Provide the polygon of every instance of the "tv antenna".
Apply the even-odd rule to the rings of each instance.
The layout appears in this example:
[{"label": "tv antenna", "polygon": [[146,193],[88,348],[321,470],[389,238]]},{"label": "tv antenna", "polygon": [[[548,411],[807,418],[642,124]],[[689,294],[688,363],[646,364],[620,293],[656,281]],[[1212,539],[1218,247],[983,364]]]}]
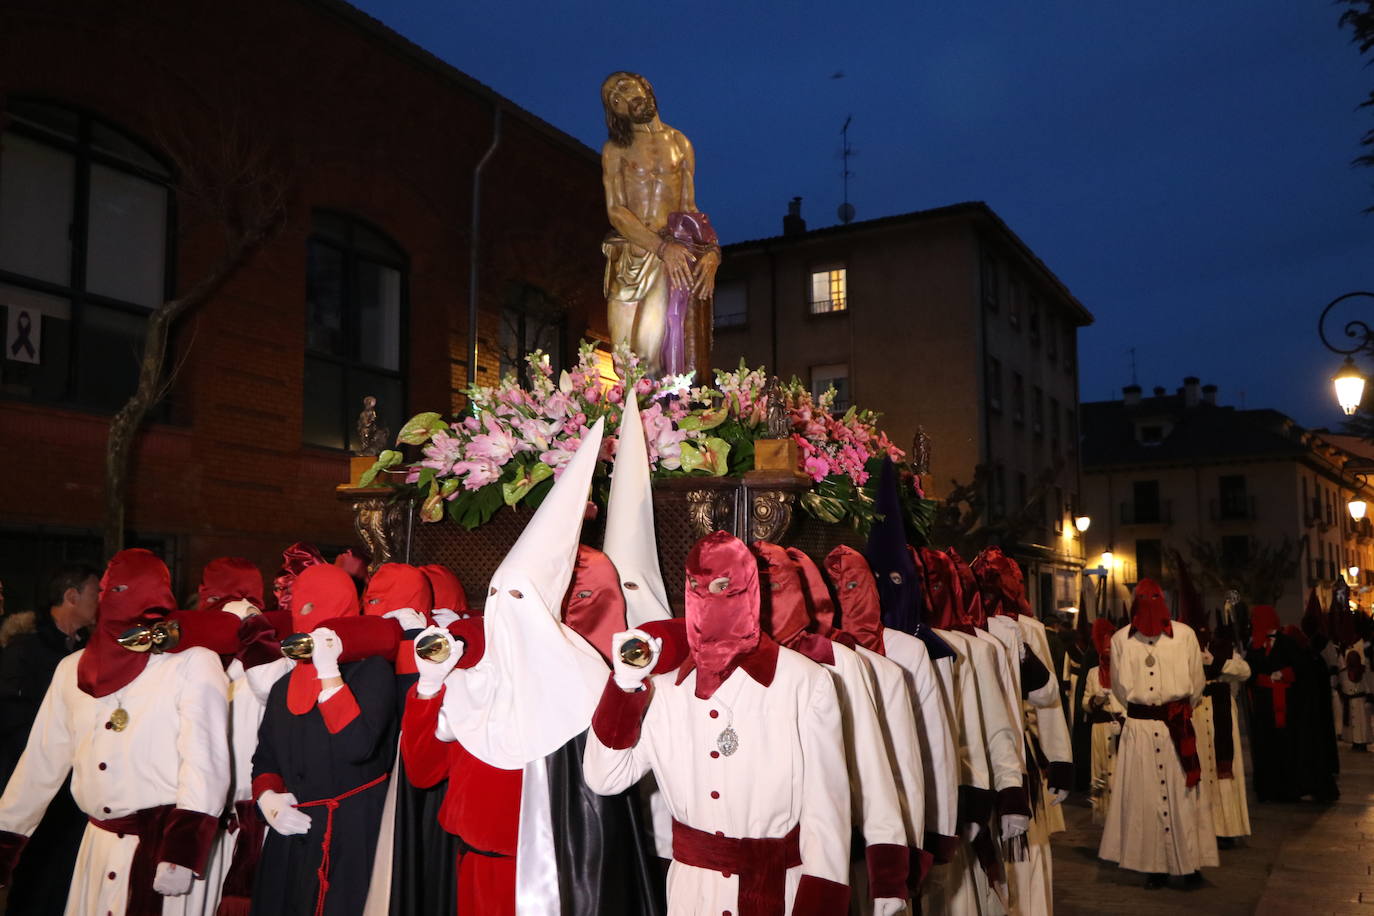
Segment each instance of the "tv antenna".
[{"label": "tv antenna", "polygon": [[855,209],[848,199],[848,182],[853,173],[849,169],[848,163],[851,156],[854,152],[848,140],[848,131],[852,121],[852,114],[847,116],[841,130],[842,142],[841,156],[842,160],[843,201],[837,210],[837,215],[842,224],[847,224],[853,221],[855,214]]}]

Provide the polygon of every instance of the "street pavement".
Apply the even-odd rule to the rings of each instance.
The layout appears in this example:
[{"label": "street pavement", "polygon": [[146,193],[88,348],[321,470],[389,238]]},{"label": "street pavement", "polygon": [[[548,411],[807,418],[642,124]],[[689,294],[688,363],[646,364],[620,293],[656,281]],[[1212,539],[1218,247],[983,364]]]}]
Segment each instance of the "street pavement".
[{"label": "street pavement", "polygon": [[1204,885],[1185,890],[1176,878],[1167,889],[1144,890],[1142,876],[1096,859],[1101,830],[1093,824],[1086,797],[1075,795],[1065,802],[1066,829],[1053,840],[1055,913],[1059,916],[1166,914],[1173,916],[1244,916],[1255,914],[1374,914],[1374,754],[1341,750],[1340,800],[1332,805],[1257,803],[1250,793],[1251,836],[1233,849],[1220,851],[1221,867],[1203,870]]}]

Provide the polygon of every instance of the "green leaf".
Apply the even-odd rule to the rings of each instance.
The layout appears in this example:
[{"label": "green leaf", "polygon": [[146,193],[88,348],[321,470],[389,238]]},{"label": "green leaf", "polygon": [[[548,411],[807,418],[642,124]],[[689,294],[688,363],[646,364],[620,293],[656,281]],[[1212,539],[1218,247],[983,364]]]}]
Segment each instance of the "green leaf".
[{"label": "green leaf", "polygon": [[474,530],[489,521],[504,505],[501,484],[491,483],[477,490],[464,490],[448,504],[448,515],[451,520],[468,530]]},{"label": "green leaf", "polygon": [[381,472],[397,465],[404,458],[399,451],[385,450],[380,453],[372,466],[359,477],[359,487],[369,487]]},{"label": "green leaf", "polygon": [[397,437],[397,443],[420,445],[428,441],[434,432],[448,427],[440,414],[436,412],[423,412],[412,417],[402,428]]},{"label": "green leaf", "polygon": [[682,468],[686,471],[702,471],[712,476],[724,476],[729,470],[728,458],[731,448],[729,444],[723,440],[715,437],[707,437],[703,439],[687,440],[681,443],[681,458]]},{"label": "green leaf", "polygon": [[432,468],[421,468],[416,481],[417,488],[423,489],[427,489],[431,487],[436,479],[436,471]]},{"label": "green leaf", "polygon": [[802,507],[812,516],[825,523],[835,524],[841,521],[845,516],[845,506],[840,500],[820,495],[817,491],[813,490],[802,494],[800,500]]},{"label": "green leaf", "polygon": [[440,484],[440,494],[445,497],[448,497],[458,489],[460,482],[458,478],[447,478]]},{"label": "green leaf", "polygon": [[513,480],[509,482],[501,484],[502,494],[505,505],[513,507],[523,499],[535,485],[553,476],[553,468],[541,461],[531,465]]},{"label": "green leaf", "polygon": [[436,522],[441,520],[444,514],[443,497],[437,492],[428,496],[424,501],[420,510],[421,520],[425,522]]},{"label": "green leaf", "polygon": [[729,412],[725,407],[719,408],[709,408],[692,412],[677,422],[678,428],[689,431],[713,429],[723,423],[729,417]]},{"label": "green leaf", "polygon": [[523,501],[524,505],[531,510],[537,509],[551,491],[555,482],[551,477],[540,482],[533,487],[525,497]]}]

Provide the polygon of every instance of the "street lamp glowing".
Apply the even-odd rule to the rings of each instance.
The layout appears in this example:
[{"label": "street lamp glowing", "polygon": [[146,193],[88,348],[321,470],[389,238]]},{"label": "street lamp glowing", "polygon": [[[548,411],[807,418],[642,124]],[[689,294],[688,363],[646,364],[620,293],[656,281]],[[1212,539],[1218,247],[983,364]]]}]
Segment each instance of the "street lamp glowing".
[{"label": "street lamp glowing", "polygon": [[1349,576],[1353,580],[1357,580],[1360,572],[1360,567],[1356,566],[1350,566],[1347,571]]},{"label": "street lamp glowing", "polygon": [[1356,366],[1352,358],[1347,356],[1343,364],[1332,380],[1334,385],[1337,400],[1346,415],[1353,415],[1359,407],[1362,400],[1366,379]]},{"label": "street lamp glowing", "polygon": [[1109,570],[1113,568],[1114,556],[1111,550],[1107,550],[1102,555],[1102,565]]},{"label": "street lamp glowing", "polygon": [[1354,520],[1359,521],[1366,517],[1368,506],[1366,501],[1359,499],[1352,499],[1346,504],[1350,515]]},{"label": "street lamp glowing", "polygon": [[1075,526],[1080,533],[1083,533],[1087,531],[1091,523],[1090,517],[1086,515],[1080,515],[1075,518]]}]

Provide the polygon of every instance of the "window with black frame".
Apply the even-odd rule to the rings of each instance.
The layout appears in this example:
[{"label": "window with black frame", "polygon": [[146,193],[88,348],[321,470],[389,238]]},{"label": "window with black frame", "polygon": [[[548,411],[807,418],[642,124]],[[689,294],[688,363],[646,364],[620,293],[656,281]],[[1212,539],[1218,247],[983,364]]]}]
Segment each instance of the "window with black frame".
[{"label": "window with black frame", "polygon": [[512,373],[522,380],[526,379],[527,357],[537,350],[546,354],[555,373],[565,368],[563,348],[567,319],[567,309],[562,303],[536,285],[520,283],[512,285],[503,308],[499,333],[499,371],[503,377]]},{"label": "window with black frame", "polygon": [[356,218],[330,211],[315,211],[307,247],[307,288],[306,343],[303,406],[303,442],[341,450],[357,445],[356,421],[365,396],[376,396],[379,420],[395,434],[405,417],[404,347],[407,299],[407,259],[402,249],[372,226]]},{"label": "window with black frame", "polygon": [[9,397],[109,411],[121,406],[135,390],[148,313],[164,301],[173,287],[170,269],[174,218],[171,168],[149,146],[109,123],[86,112],[45,101],[10,99],[4,110],[4,129],[0,136],[0,327],[4,328],[3,357],[0,361],[0,393]]}]

